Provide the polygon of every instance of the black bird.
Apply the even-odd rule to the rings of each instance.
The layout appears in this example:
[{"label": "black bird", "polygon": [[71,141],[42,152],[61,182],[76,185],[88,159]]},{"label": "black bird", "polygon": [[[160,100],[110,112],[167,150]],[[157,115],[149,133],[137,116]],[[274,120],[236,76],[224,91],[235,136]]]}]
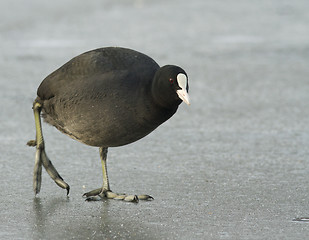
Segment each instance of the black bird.
[{"label": "black bird", "polygon": [[148,195],[130,195],[113,193],[110,189],[106,166],[107,152],[108,147],[115,147],[129,144],[142,138],[151,132],[173,115],[182,101],[189,105],[188,84],[188,78],[186,72],[178,66],[168,65],[161,67],[149,56],[130,49],[117,47],[108,47],[94,50],[84,53],[74,58],[46,77],[39,86],[33,106],[36,130],[36,139],[28,142],[28,146],[36,146],[36,150],[33,185],[35,194],[39,193],[41,185],[42,164],[55,183],[69,192],[70,186],[64,181],[50,161],[45,152],[40,115],[44,118],[46,122],[54,126],[59,130],[74,139],[91,146],[99,147],[103,173],[103,187],[84,194],[88,200],[96,200],[104,197],[136,202],[140,199],[147,200],[153,198]]}]

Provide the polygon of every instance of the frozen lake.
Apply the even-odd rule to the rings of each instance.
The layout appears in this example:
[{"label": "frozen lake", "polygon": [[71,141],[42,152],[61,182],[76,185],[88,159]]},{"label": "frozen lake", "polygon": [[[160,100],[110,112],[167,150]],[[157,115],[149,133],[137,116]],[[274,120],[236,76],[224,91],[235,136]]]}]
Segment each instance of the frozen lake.
[{"label": "frozen lake", "polygon": [[[296,218],[309,218],[309,66],[309,2],[305,0],[296,1],[254,0],[218,1],[214,0],[176,1],[127,0],[123,1],[28,1],[0,1],[0,40],[1,46],[0,69],[0,100],[1,104],[0,127],[0,177],[1,184],[0,239],[244,239],[305,239],[309,233],[309,221],[295,221]],[[182,105],[171,119],[145,138],[135,143],[119,148],[109,148],[108,165],[111,188],[116,192],[151,194],[156,200],[136,204],[110,200],[95,202],[85,202],[81,194],[100,186],[102,182],[101,166],[98,149],[83,145],[67,137],[48,125],[43,125],[47,153],[61,175],[71,185],[71,192],[68,199],[65,191],[56,186],[44,170],[41,193],[35,198],[32,189],[32,177],[35,149],[26,146],[27,141],[34,138],[35,134],[32,106],[38,85],[47,75],[73,57],[85,51],[106,46],[121,46],[135,49],[153,57],[160,65],[175,64],[183,67],[189,75],[191,106]]]}]

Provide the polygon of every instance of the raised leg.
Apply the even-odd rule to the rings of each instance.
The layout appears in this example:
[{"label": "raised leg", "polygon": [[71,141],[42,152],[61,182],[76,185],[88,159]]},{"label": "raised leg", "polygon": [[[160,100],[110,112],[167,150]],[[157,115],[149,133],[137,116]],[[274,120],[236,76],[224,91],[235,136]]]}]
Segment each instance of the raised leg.
[{"label": "raised leg", "polygon": [[36,195],[40,192],[42,177],[41,179],[42,171],[42,165],[43,165],[47,172],[57,185],[67,190],[67,194],[69,194],[70,187],[69,186],[63,179],[59,174],[47,156],[45,150],[45,146],[42,131],[42,127],[41,123],[40,114],[42,107],[40,103],[36,102],[34,102],[33,108],[35,121],[36,133],[36,140],[29,141],[27,144],[30,146],[36,146],[35,164],[34,168],[33,183],[33,189]]},{"label": "raised leg", "polygon": [[140,200],[151,200],[154,198],[148,195],[135,195],[119,194],[115,193],[110,190],[109,180],[107,172],[107,155],[108,149],[101,146],[100,151],[100,156],[102,165],[103,179],[103,184],[102,188],[95,189],[95,190],[88,192],[83,195],[85,197],[87,201],[96,201],[105,198],[111,199],[122,200],[130,202],[137,202]]}]

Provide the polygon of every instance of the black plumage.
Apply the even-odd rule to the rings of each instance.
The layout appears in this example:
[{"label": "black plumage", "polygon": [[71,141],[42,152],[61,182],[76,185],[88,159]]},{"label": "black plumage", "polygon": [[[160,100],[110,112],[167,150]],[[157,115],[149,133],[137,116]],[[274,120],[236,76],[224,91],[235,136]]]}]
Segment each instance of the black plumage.
[{"label": "black plumage", "polygon": [[107,47],[94,50],[84,53],[74,58],[52,73],[43,80],[37,91],[37,97],[35,101],[46,122],[54,126],[62,132],[79,141],[88,145],[99,147],[107,150],[108,147],[116,147],[134,142],[145,136],[171,117],[177,110],[180,103],[184,101],[189,104],[187,75],[183,69],[177,66],[169,65],[161,67],[151,58],[146,55],[130,49],[115,47]]}]

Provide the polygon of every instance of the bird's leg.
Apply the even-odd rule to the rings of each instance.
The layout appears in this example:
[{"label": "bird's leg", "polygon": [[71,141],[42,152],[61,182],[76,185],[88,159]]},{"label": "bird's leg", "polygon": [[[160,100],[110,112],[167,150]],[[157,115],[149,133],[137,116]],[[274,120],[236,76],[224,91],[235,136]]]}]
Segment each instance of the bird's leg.
[{"label": "bird's leg", "polygon": [[154,198],[148,195],[142,195],[136,196],[138,195],[117,194],[111,191],[110,189],[109,180],[107,172],[107,152],[108,152],[107,148],[101,147],[100,150],[100,156],[102,165],[103,179],[103,184],[102,188],[96,189],[92,191],[88,192],[83,195],[84,197],[88,197],[85,199],[88,201],[94,201],[99,200],[102,198],[107,198],[111,199],[122,200],[130,202],[137,202],[140,200],[151,200]]},{"label": "bird's leg", "polygon": [[103,185],[102,190],[109,191],[110,191],[109,178],[108,179],[107,166],[107,155],[108,149],[106,148],[100,147],[99,151],[100,153],[100,157],[102,166],[103,178]]},{"label": "bird's leg", "polygon": [[34,102],[33,108],[35,121],[36,133],[36,139],[34,142],[33,140],[26,143],[30,146],[36,146],[35,164],[34,168],[33,183],[33,188],[36,195],[40,192],[41,185],[42,165],[43,165],[47,172],[57,185],[67,190],[67,194],[69,194],[70,187],[69,186],[62,178],[57,171],[47,156],[45,150],[45,146],[42,131],[42,127],[41,123],[40,114],[42,107],[40,103],[36,102]]}]

